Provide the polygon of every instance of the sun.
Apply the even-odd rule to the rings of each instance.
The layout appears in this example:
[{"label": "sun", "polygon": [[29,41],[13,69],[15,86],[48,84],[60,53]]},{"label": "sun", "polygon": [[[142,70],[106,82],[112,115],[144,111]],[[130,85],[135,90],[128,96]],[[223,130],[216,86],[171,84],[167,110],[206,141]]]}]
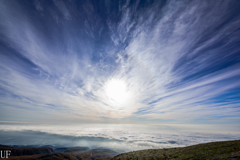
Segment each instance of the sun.
[{"label": "sun", "polygon": [[114,102],[120,104],[124,104],[128,99],[128,95],[127,86],[123,80],[116,79],[112,79],[108,81],[105,88],[106,94],[109,100],[114,101]]}]

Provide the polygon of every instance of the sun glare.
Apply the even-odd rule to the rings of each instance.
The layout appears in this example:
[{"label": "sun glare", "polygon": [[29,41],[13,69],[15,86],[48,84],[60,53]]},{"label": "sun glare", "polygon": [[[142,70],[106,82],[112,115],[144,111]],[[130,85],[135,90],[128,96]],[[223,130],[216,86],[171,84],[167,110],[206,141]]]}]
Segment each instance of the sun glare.
[{"label": "sun glare", "polygon": [[128,97],[127,87],[125,83],[123,82],[125,81],[114,79],[110,80],[106,85],[106,94],[109,99],[114,101],[119,104],[123,104],[127,101]]}]

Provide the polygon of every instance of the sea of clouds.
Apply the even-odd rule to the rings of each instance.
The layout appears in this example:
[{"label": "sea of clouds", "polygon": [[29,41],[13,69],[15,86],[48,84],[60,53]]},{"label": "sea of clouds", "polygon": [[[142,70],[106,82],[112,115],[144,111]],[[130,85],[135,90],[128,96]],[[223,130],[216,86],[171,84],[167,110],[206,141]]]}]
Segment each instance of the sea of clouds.
[{"label": "sea of clouds", "polygon": [[240,134],[236,132],[234,133],[221,133],[199,132],[182,130],[175,126],[157,125],[110,125],[102,124],[104,125],[83,124],[81,125],[66,125],[58,126],[30,125],[0,125],[0,144],[9,145],[31,145],[40,146],[49,145],[57,147],[63,147],[86,146],[90,148],[106,148],[121,152],[125,152],[146,149],[161,148],[180,147],[209,142],[240,139]]}]

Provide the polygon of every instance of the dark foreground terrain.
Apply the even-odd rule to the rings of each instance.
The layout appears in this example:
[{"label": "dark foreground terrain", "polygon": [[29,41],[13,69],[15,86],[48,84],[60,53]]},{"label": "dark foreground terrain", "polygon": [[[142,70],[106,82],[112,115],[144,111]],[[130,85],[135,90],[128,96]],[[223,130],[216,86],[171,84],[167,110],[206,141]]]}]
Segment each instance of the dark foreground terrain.
[{"label": "dark foreground terrain", "polygon": [[[0,145],[0,149],[1,151],[10,150],[11,152],[10,157],[9,155],[8,159],[13,160],[64,160],[87,160],[85,159],[91,160],[112,159],[114,155],[116,155],[120,153],[107,149],[100,148],[98,149],[91,149],[87,147],[69,147],[53,148],[52,146],[42,147],[36,147],[16,146],[10,146]],[[6,156],[2,152],[2,156],[6,158]]]},{"label": "dark foreground terrain", "polygon": [[24,159],[28,160],[32,159],[43,160],[100,160],[111,160],[109,159],[118,160],[163,160],[170,159],[168,160],[180,159],[185,160],[183,159],[202,160],[208,159],[213,160],[221,159],[236,160],[240,160],[240,140],[236,140],[234,141],[214,142],[202,144],[195,145],[186,147],[175,148],[161,149],[153,149],[124,153],[120,154],[114,151],[107,149],[90,149],[86,147],[80,147],[60,148],[42,147],[34,148],[36,147],[28,148],[24,148],[12,147],[0,145],[0,150],[11,150],[11,156],[7,159],[20,159],[18,160]]}]

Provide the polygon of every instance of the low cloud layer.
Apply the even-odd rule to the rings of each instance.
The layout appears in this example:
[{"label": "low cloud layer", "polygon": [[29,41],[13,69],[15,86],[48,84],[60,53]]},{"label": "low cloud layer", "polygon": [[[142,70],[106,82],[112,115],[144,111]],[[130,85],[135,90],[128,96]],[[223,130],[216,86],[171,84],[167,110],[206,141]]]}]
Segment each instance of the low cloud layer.
[{"label": "low cloud layer", "polygon": [[[149,1],[66,1],[50,1],[46,0],[24,1],[11,0],[13,1],[0,1],[0,105],[1,109],[0,116],[0,121],[43,122],[68,122],[81,123],[88,122],[121,123],[188,123],[201,124],[210,123],[239,124],[240,107],[240,84],[239,27],[240,23],[239,10],[240,2],[236,0],[226,1]],[[109,96],[105,90],[112,81],[119,81],[125,85],[126,89],[118,98]]]},{"label": "low cloud layer", "polygon": [[1,124],[0,129],[0,144],[9,145],[28,145],[39,146],[50,145],[56,148],[59,147],[64,147],[85,146],[91,148],[106,148],[120,152],[126,152],[136,150],[159,148],[181,147],[186,146],[202,143],[212,142],[217,141],[232,140],[236,140],[240,138],[240,135],[236,133],[219,133],[197,132],[181,131],[178,127],[174,126],[155,126],[133,125],[89,125],[67,126],[37,126],[39,127],[28,125],[10,125],[6,126]]}]

